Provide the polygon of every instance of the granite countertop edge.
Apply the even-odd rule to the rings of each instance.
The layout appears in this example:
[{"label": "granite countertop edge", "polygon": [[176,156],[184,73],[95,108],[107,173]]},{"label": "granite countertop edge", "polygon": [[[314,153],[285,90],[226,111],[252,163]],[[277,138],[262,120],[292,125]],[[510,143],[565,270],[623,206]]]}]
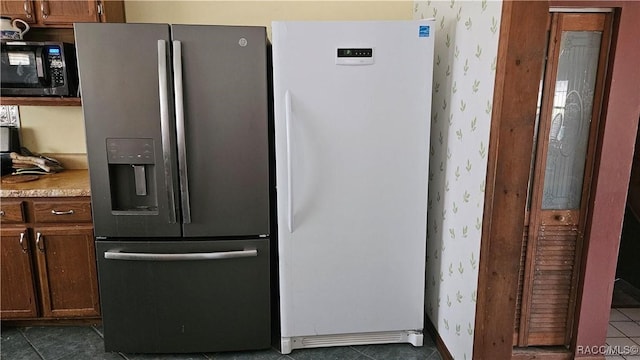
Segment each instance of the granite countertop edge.
[{"label": "granite countertop edge", "polygon": [[76,197],[89,196],[91,195],[90,190],[86,189],[30,189],[12,190],[8,190],[2,189],[0,192],[0,197],[4,198],[37,197]]},{"label": "granite countertop edge", "polygon": [[86,169],[77,169],[73,170],[68,170],[55,174],[41,176],[38,180],[20,183],[2,183],[0,186],[0,197],[5,198],[22,198],[45,197],[80,197],[91,196],[88,172]]}]

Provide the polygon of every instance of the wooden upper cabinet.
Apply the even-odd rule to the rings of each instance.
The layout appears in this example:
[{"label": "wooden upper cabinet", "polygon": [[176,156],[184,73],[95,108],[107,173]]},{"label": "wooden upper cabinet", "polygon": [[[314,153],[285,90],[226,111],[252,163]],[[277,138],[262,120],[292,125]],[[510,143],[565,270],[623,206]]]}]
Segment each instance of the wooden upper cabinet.
[{"label": "wooden upper cabinet", "polygon": [[22,1],[8,0],[2,0],[0,3],[0,12],[3,16],[7,16],[13,19],[18,18],[30,24],[36,23],[35,9],[35,5],[33,1],[27,0]]},{"label": "wooden upper cabinet", "polygon": [[99,2],[93,0],[81,1],[55,0],[39,0],[35,2],[40,13],[41,22],[45,25],[56,25],[58,24],[71,25],[75,22],[100,22],[99,13]]},{"label": "wooden upper cabinet", "polygon": [[98,0],[0,0],[0,10],[3,16],[8,16],[12,18],[19,18],[29,23],[33,28],[71,28],[74,22],[124,22],[124,8],[123,1],[119,0],[110,0],[106,1]]}]

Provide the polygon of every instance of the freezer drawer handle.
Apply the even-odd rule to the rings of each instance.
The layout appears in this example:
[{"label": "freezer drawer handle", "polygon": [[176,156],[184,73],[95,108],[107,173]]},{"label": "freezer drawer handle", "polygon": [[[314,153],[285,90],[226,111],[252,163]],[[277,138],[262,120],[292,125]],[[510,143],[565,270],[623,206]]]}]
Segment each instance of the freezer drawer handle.
[{"label": "freezer drawer handle", "polygon": [[291,234],[293,231],[293,196],[292,173],[291,144],[290,122],[291,114],[291,98],[289,90],[286,90],[285,95],[285,117],[286,139],[287,173],[287,190],[288,196],[287,203],[288,229]]},{"label": "freezer drawer handle", "polygon": [[171,137],[170,133],[171,129],[170,120],[168,92],[167,55],[166,42],[163,40],[158,40],[158,71],[159,89],[160,111],[161,128],[162,144],[163,160],[165,171],[165,189],[167,193],[169,204],[169,223],[176,223],[176,212],[175,199],[171,161]]},{"label": "freezer drawer handle", "polygon": [[150,261],[182,261],[205,260],[217,260],[237,258],[257,257],[259,252],[255,249],[245,249],[247,250],[235,251],[200,253],[172,253],[168,254],[158,253],[127,253],[116,250],[106,251],[104,255],[104,259],[119,260]]},{"label": "freezer drawer handle", "polygon": [[186,133],[184,115],[183,80],[182,63],[182,50],[180,41],[174,39],[173,44],[174,91],[176,118],[176,126],[178,157],[178,168],[180,180],[180,186],[183,217],[183,223],[187,224],[191,223],[191,213],[187,164],[186,141]]}]

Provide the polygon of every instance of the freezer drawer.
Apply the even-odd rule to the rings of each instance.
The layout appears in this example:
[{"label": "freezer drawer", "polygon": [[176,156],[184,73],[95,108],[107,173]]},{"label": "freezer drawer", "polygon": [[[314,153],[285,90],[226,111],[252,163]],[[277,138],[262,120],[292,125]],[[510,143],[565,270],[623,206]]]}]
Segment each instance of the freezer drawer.
[{"label": "freezer drawer", "polygon": [[269,239],[258,240],[185,241],[98,241],[96,247],[103,319],[105,350],[129,353],[178,353],[260,349],[270,347],[270,320]]}]

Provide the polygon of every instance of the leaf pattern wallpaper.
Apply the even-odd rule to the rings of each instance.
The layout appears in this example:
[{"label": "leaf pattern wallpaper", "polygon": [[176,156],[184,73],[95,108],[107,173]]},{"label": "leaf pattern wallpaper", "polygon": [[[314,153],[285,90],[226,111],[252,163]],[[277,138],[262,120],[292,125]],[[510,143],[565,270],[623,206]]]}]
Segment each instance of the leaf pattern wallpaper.
[{"label": "leaf pattern wallpaper", "polygon": [[435,18],[436,24],[429,181],[427,259],[425,310],[454,359],[472,359],[476,304],[479,259],[489,138],[502,2],[485,0],[471,1],[450,0],[442,1],[414,1],[414,19]]}]

